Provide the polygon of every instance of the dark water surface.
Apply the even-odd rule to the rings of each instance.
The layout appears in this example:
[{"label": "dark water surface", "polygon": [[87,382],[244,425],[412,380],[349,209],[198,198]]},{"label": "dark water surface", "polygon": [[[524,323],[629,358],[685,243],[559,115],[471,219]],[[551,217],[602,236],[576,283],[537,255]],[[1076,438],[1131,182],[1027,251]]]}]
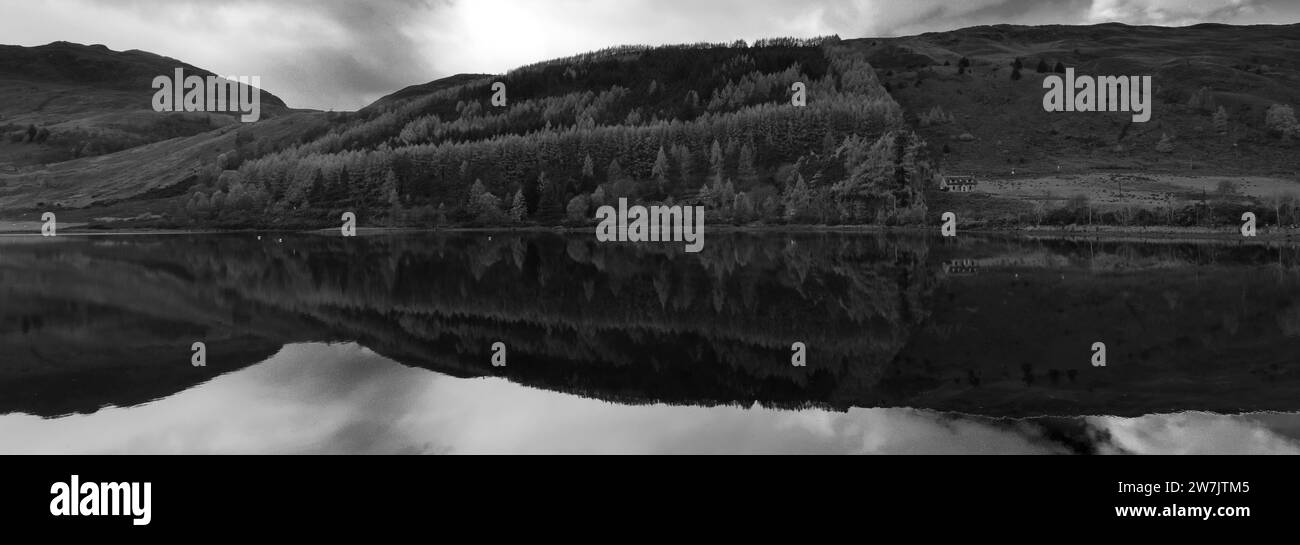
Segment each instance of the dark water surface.
[{"label": "dark water surface", "polygon": [[[1300,452],[1300,256],[1295,249],[1232,243],[1040,241],[965,236],[957,240],[881,234],[709,234],[702,254],[685,254],[680,246],[600,244],[590,235],[461,233],[342,237],[313,234],[0,237],[0,452],[865,452]],[[191,366],[192,343],[206,343],[207,367]],[[807,345],[807,367],[791,366],[791,344]],[[490,364],[496,341],[508,347],[505,368]],[[1094,342],[1106,343],[1107,366],[1092,366]]]}]

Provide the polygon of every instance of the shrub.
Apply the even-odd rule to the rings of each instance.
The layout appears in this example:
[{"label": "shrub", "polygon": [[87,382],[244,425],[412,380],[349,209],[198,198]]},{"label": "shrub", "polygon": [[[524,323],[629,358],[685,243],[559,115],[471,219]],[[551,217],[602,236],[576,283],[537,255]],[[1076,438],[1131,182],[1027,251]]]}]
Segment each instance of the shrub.
[{"label": "shrub", "polygon": [[575,223],[585,223],[588,219],[588,211],[590,207],[590,199],[586,194],[581,194],[572,198],[568,203],[566,209],[566,216],[569,221]]},{"label": "shrub", "polygon": [[1275,104],[1268,109],[1266,114],[1265,123],[1266,129],[1278,136],[1285,137],[1295,137],[1300,136],[1300,125],[1298,125],[1293,108],[1289,105]]},{"label": "shrub", "polygon": [[1163,153],[1170,153],[1175,149],[1171,138],[1166,134],[1162,133],[1162,137],[1155,147],[1156,151]]}]

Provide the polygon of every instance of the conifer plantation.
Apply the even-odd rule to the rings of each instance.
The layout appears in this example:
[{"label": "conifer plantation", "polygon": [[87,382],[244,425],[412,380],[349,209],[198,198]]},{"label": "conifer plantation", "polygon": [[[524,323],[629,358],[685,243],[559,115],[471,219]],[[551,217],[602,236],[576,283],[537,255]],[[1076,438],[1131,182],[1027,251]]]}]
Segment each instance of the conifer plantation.
[{"label": "conifer plantation", "polygon": [[[364,215],[366,224],[423,227],[462,225],[579,225],[591,222],[594,208],[626,198],[633,202],[704,205],[711,223],[919,224],[925,209],[923,189],[933,176],[925,143],[905,126],[901,109],[880,84],[862,54],[830,37],[659,47],[620,47],[519,68],[502,76],[460,77],[446,84],[402,90],[356,113],[334,114],[331,128],[297,145],[269,152],[250,141],[205,174],[218,182],[196,184],[183,207],[191,221],[243,224],[295,224],[332,220],[345,210]],[[798,81],[806,86],[806,106],[791,105],[792,87]],[[492,105],[493,85],[497,81],[506,84],[506,106]]]}]

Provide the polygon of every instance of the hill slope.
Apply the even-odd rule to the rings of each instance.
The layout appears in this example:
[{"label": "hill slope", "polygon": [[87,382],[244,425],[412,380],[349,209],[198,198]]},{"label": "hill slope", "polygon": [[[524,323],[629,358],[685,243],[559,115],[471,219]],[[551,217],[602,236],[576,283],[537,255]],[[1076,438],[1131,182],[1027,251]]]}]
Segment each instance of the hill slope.
[{"label": "hill slope", "polygon": [[[463,76],[401,91],[341,120],[330,133],[313,142],[244,163],[229,188],[199,189],[190,198],[188,209],[197,221],[238,221],[256,218],[330,226],[343,211],[359,212],[365,224],[530,224],[585,223],[597,206],[626,198],[642,202],[686,202],[707,205],[712,221],[741,223],[766,218],[869,222],[923,213],[922,186],[931,178],[919,140],[903,128],[901,112],[857,50],[832,39],[770,40],[753,44],[701,44],[665,47],[622,47],[521,68],[498,77]],[[793,105],[791,90],[796,82],[805,86],[808,104]],[[497,81],[505,85],[504,105],[493,101]]]},{"label": "hill slope", "polygon": [[235,113],[154,112],[152,78],[182,68],[186,75],[209,76],[214,73],[171,58],[137,50],[118,52],[103,46],[56,42],[38,47],[0,46],[0,167],[0,209],[9,219],[33,219],[37,210],[93,207],[86,215],[105,213],[105,205],[139,197],[146,201],[135,213],[167,214],[171,203],[154,198],[176,195],[204,177],[215,178],[220,174],[217,158],[243,144],[254,154],[257,147],[247,145],[262,136],[261,146],[266,150],[278,149],[276,142],[292,143],[311,132],[299,132],[318,120],[323,126],[325,114],[290,110],[281,99],[263,89],[260,94],[262,121],[256,124],[240,124]]},{"label": "hill slope", "polygon": [[[290,113],[252,126],[213,128],[92,161],[80,159],[0,177],[0,214],[27,220],[59,202],[76,222],[146,212],[157,226],[333,226],[342,211],[358,212],[362,225],[579,224],[589,221],[596,206],[625,197],[638,201],[704,204],[714,223],[916,223],[953,209],[967,222],[1217,225],[1248,209],[1260,211],[1264,224],[1293,223],[1300,215],[1296,134],[1268,122],[1270,111],[1300,102],[1300,26],[1134,27],[1108,24],[1082,27],[985,26],[902,38],[765,40],[755,43],[613,48],[524,67],[499,76],[464,74],[402,89],[353,114]],[[1154,115],[1149,123],[1132,123],[1128,113],[1049,113],[1042,109],[1042,67],[1049,71],[1071,67],[1081,74],[1154,76]],[[972,173],[984,180],[973,196],[961,197],[935,191],[937,173]],[[791,106],[791,85],[806,85],[807,107]],[[506,84],[506,105],[493,103],[495,81]],[[58,67],[35,71],[60,82]]]},{"label": "hill slope", "polygon": [[[1267,111],[1274,105],[1300,105],[1300,25],[1270,26],[1199,25],[1179,28],[1103,24],[1092,26],[985,26],[910,37],[858,40],[885,83],[909,114],[908,119],[933,146],[946,151],[941,166],[951,173],[974,174],[992,182],[980,191],[1024,202],[1043,201],[1051,208],[1073,195],[1084,195],[1104,208],[1143,206],[1153,209],[1184,206],[1214,192],[1221,181],[1230,180],[1243,195],[1225,195],[1223,200],[1245,205],[1250,195],[1263,202],[1280,193],[1299,192],[1300,157],[1295,138],[1282,136],[1266,126]],[[1080,75],[1152,75],[1154,109],[1150,122],[1133,124],[1128,113],[1060,113],[1043,111],[1043,68],[1071,67]],[[1021,80],[1011,80],[1015,59],[1022,60]],[[952,119],[924,119],[937,108]],[[969,70],[958,67],[963,57],[971,63]],[[1214,121],[1219,108],[1223,109],[1223,122]]]},{"label": "hill slope", "polygon": [[[55,42],[47,45],[34,47],[0,46],[0,132],[0,169],[6,165],[13,169],[59,162],[83,156],[101,155],[175,137],[191,136],[233,123],[236,117],[226,114],[160,113],[152,111],[153,77],[170,74],[181,67],[187,75],[210,76],[211,72],[177,60],[137,50],[117,52],[100,45],[89,46],[65,42]],[[262,91],[263,116],[273,117],[288,110],[283,101],[275,95]],[[27,133],[29,126],[43,133],[36,143]]]}]

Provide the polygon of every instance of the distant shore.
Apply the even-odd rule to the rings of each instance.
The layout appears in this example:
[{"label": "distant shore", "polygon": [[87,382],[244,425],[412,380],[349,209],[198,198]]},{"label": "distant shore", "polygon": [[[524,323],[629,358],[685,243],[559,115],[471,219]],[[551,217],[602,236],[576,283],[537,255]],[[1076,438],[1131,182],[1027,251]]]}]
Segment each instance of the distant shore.
[{"label": "distant shore", "polygon": [[[1219,242],[1300,244],[1300,229],[1285,229],[1261,228],[1255,237],[1243,237],[1237,229],[1224,227],[1216,228],[1164,226],[1129,226],[1096,225],[1063,227],[1053,226],[1005,228],[959,228],[958,238],[964,235],[1042,239],[1091,239],[1149,241],[1214,241]],[[254,228],[236,229],[165,229],[153,228],[87,229],[84,224],[59,224],[58,236],[69,236],[216,235],[245,233],[252,235],[279,233],[338,235],[338,228],[302,229],[287,228],[279,229]],[[723,225],[709,227],[709,232],[717,234],[844,233],[865,233],[936,234],[938,227],[859,225]],[[455,227],[374,227],[357,229],[358,236],[418,233],[557,233],[568,234],[591,233],[595,226],[561,226],[475,227],[459,226]],[[40,222],[0,222],[0,238],[40,237]]]}]

